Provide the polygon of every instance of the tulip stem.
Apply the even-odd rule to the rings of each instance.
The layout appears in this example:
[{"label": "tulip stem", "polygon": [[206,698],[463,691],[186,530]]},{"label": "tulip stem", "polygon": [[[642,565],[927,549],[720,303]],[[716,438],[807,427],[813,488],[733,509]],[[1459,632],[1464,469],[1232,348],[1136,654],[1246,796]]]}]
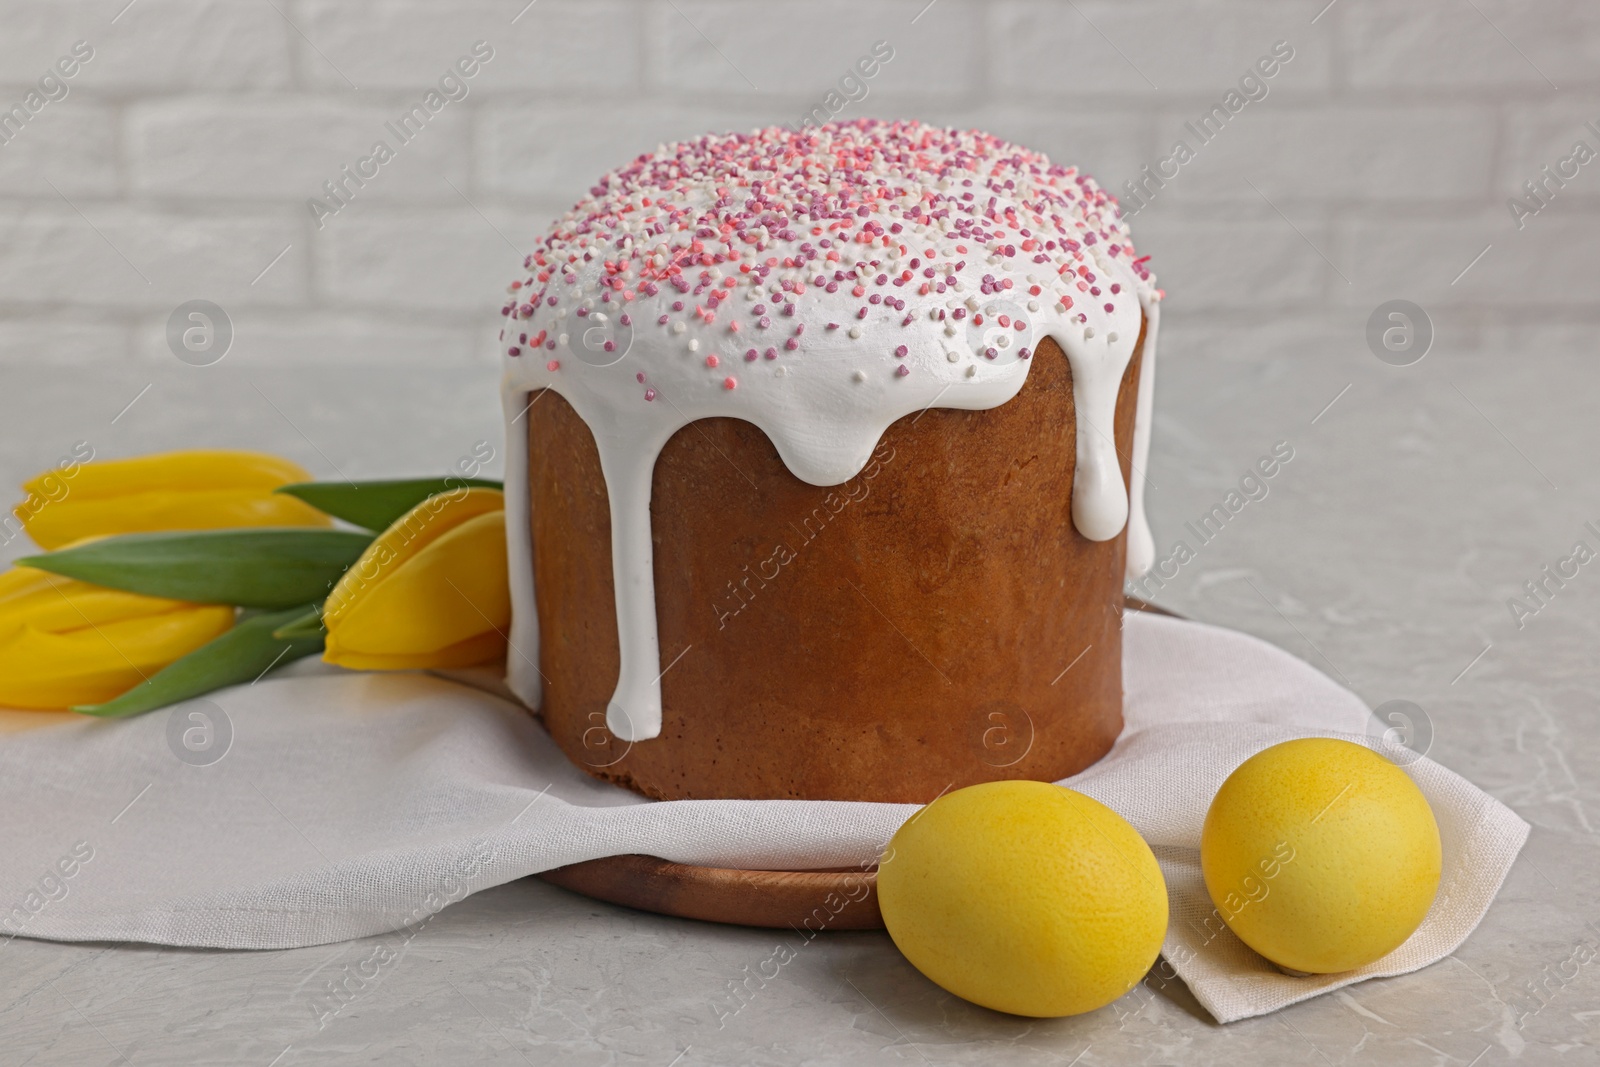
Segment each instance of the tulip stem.
[{"label": "tulip stem", "polygon": [[71,708],[75,712],[105,718],[123,718],[151,711],[233,685],[252,683],[270,670],[322,650],[322,637],[278,639],[275,631],[306,616],[313,609],[306,605],[247,618],[225,633],[178,660],[109,702]]},{"label": "tulip stem", "polygon": [[320,638],[327,633],[322,618],[322,605],[316,605],[310,610],[272,631],[272,638],[279,640],[287,640],[303,638]]}]

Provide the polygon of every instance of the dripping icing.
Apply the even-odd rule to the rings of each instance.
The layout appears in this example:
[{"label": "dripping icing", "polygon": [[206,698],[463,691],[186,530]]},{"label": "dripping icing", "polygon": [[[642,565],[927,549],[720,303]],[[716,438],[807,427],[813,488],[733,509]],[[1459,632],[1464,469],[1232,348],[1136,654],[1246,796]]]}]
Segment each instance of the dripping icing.
[{"label": "dripping icing", "polygon": [[[508,429],[507,509],[513,620],[507,682],[529,704],[539,703],[538,638],[528,524],[526,407],[529,393],[546,387],[562,394],[593,433],[610,500],[621,671],[606,717],[610,732],[628,742],[658,736],[661,716],[661,666],[683,650],[660,650],[656,622],[649,503],[655,459],[673,433],[699,417],[739,417],[763,429],[794,476],[817,486],[839,485],[859,473],[892,422],[930,406],[984,411],[1004,403],[1021,390],[1038,340],[1049,335],[1065,353],[1072,371],[1077,455],[1071,511],[1075,526],[1090,540],[1108,540],[1128,527],[1128,574],[1143,574],[1154,556],[1142,502],[1160,295],[1131,246],[1113,199],[1077,171],[980,133],[863,120],[799,134],[774,128],[665,146],[608,176],[556,224],[511,290],[505,309],[503,398]],[[1143,323],[1146,338],[1136,409],[1132,488],[1124,485],[1111,433],[1117,394]]]}]

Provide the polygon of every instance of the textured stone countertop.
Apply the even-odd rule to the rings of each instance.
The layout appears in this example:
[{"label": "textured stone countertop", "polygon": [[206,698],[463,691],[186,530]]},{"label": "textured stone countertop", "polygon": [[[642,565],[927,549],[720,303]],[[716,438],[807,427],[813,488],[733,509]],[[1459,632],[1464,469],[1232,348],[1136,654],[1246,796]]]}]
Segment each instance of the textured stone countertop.
[{"label": "textured stone countertop", "polygon": [[[0,1062],[19,1065],[372,1063],[755,1064],[1462,1064],[1596,1062],[1600,963],[1576,963],[1600,944],[1598,812],[1600,576],[1584,568],[1519,628],[1506,601],[1581,539],[1600,547],[1585,521],[1600,521],[1599,429],[1591,400],[1600,390],[1592,340],[1573,332],[1503,338],[1454,335],[1445,321],[1429,356],[1411,367],[1387,367],[1366,351],[1362,311],[1287,321],[1167,325],[1149,496],[1161,553],[1279,440],[1292,444],[1294,460],[1154,598],[1186,615],[1252,632],[1310,660],[1374,704],[1408,698],[1426,711],[1432,755],[1511,806],[1534,826],[1528,844],[1483,924],[1455,955],[1415,975],[1364,983],[1269,1016],[1219,1027],[1176,985],[1158,993],[1146,987],[1087,1017],[1042,1022],[999,1015],[960,1001],[921,978],[881,933],[832,933],[811,943],[738,1014],[719,1023],[710,1003],[786,935],[670,919],[600,904],[527,879],[455,904],[428,923],[370,993],[319,1030],[308,991],[369,950],[358,942],[289,951],[237,952],[14,940],[0,949]],[[197,445],[260,447],[292,456],[323,478],[442,471],[480,439],[499,440],[495,368],[485,365],[286,366],[240,358],[202,369],[167,361],[5,369],[0,398],[0,481],[12,485],[86,439],[102,457]]]}]

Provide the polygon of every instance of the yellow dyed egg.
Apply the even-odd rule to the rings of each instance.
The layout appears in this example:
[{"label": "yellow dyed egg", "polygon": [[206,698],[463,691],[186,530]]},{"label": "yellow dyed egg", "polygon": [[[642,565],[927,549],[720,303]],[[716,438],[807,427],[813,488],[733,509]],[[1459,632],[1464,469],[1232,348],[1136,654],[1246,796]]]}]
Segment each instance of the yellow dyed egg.
[{"label": "yellow dyed egg", "polygon": [[949,992],[985,1007],[1025,1016],[1056,1017],[1092,1011],[1116,1000],[1142,979],[1159,954],[1167,925],[1168,903],[1163,876],[1149,847],[1127,821],[1092,798],[1050,783],[1006,780],[952,791],[920,810],[893,836],[877,877],[878,895],[885,924],[896,945],[919,971]]},{"label": "yellow dyed egg", "polygon": [[1403,943],[1421,923],[1434,899],[1442,872],[1439,831],[1427,799],[1403,769],[1362,745],[1330,738],[1304,738],[1275,745],[1246,760],[1226,780],[1210,806],[1202,831],[1201,860],[1204,879],[1217,914],[1247,946],[1286,969],[1312,973],[1338,973],[1376,961]]}]

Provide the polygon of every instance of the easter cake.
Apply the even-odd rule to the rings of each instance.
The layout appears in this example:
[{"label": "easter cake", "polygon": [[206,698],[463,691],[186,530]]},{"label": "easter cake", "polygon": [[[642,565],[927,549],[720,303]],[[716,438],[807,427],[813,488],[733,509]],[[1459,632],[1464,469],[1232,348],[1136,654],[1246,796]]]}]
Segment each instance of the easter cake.
[{"label": "easter cake", "polygon": [[773,128],[661,146],[607,175],[535,245],[500,310],[507,442],[506,511],[512,614],[507,681],[573,761],[593,774],[656,798],[803,798],[925,802],[946,789],[994,779],[1060,780],[1103,756],[1121,730],[1121,618],[1124,576],[1142,574],[1154,554],[1142,507],[1160,294],[1110,195],[1075,169],[980,132],[863,119],[800,130]]}]

